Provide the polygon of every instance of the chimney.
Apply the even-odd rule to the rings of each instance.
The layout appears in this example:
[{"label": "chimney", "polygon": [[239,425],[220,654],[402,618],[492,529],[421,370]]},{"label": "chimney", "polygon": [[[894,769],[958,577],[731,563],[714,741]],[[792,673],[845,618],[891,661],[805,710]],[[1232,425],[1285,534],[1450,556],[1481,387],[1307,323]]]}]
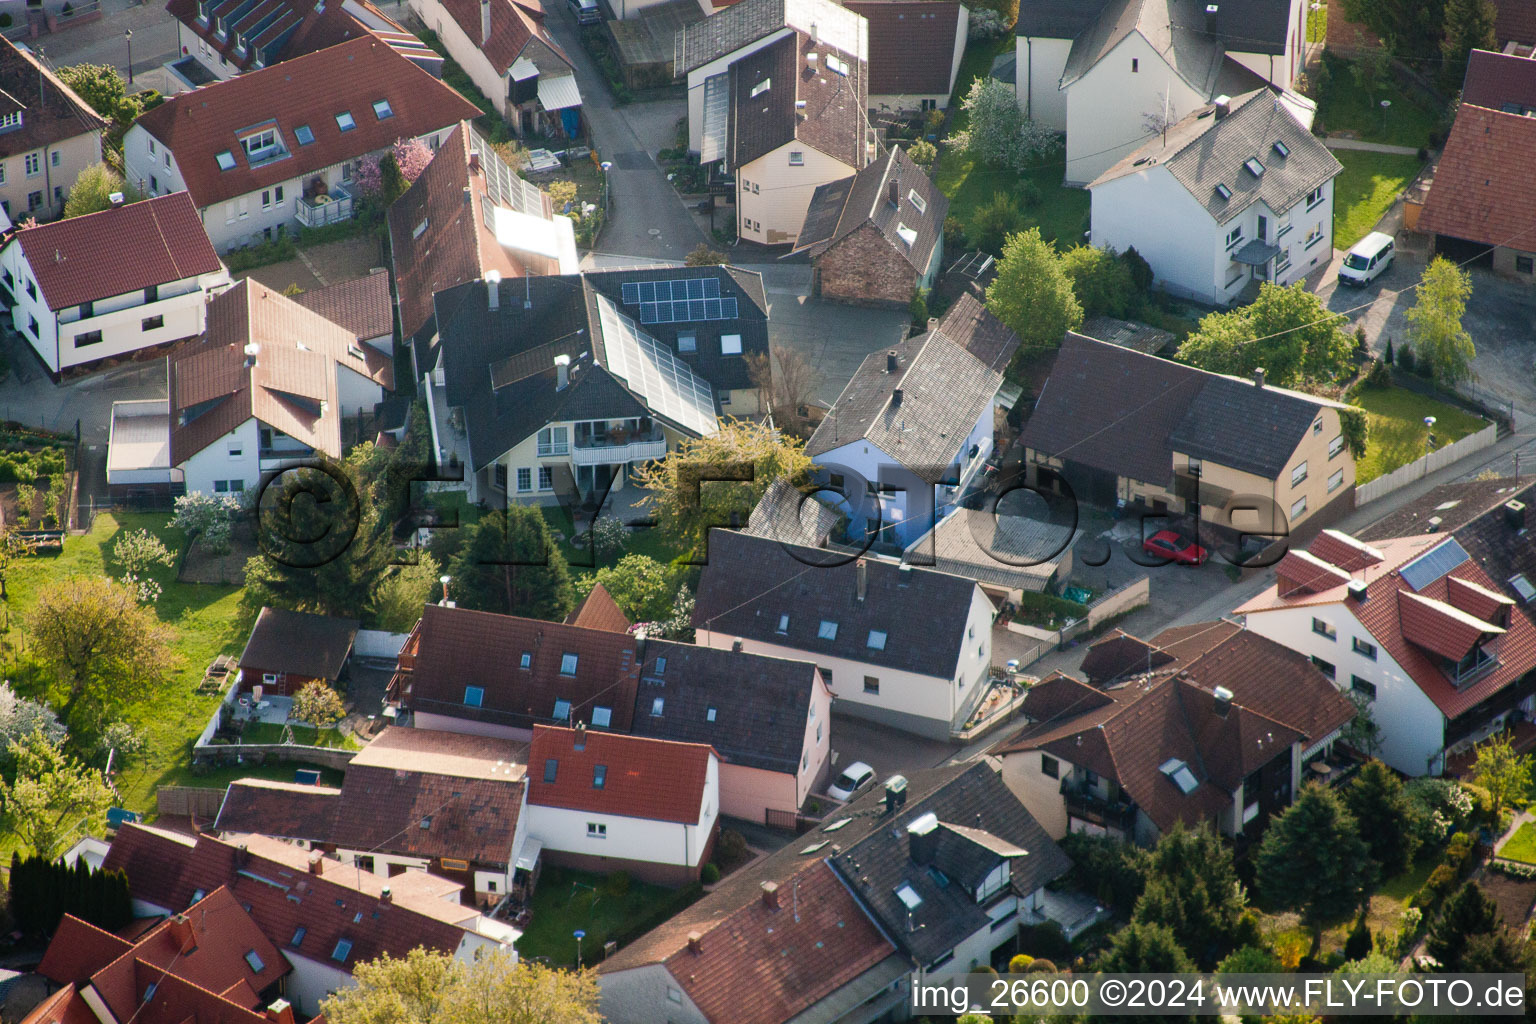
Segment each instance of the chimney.
[{"label": "chimney", "polygon": [[462,200],[465,205],[470,205],[472,200],[472,188],[467,185],[462,188]]},{"label": "chimney", "polygon": [[266,1008],[265,1015],[266,1019],[274,1024],[295,1024],[295,1017],[291,1006],[288,1001],[282,998],[278,998]]},{"label": "chimney", "polygon": [[1253,372],[1253,380],[1255,387],[1262,389],[1265,385],[1266,376],[1264,367],[1256,367]]},{"label": "chimney", "polygon": [[575,726],[573,738],[573,749],[577,751],[583,751],[585,747],[586,737],[586,722],[578,722]]},{"label": "chimney", "polygon": [[319,852],[313,852],[308,859],[308,870],[310,874],[319,875],[323,874],[323,853]]},{"label": "chimney", "polygon": [[889,203],[893,206],[899,206],[899,196],[898,198],[899,186],[897,180],[893,178],[888,181],[888,189],[887,194]]},{"label": "chimney", "polygon": [[[1217,120],[1221,119],[1225,117],[1230,113],[1231,103],[1230,97],[1226,95],[1219,95],[1213,101],[1215,111],[1214,115]],[[1208,8],[1208,10],[1214,10],[1214,8]]]},{"label": "chimney", "polygon": [[484,46],[488,43],[491,32],[491,16],[489,0],[481,0],[480,5],[481,35],[481,45]]},{"label": "chimney", "polygon": [[887,352],[886,369],[887,374],[894,374],[898,372],[899,366],[897,353],[893,350]]},{"label": "chimney", "polygon": [[1212,3],[1205,6],[1205,30],[1208,35],[1215,36],[1217,33],[1217,21],[1219,10],[1219,4]]},{"label": "chimney", "polygon": [[382,903],[388,904],[392,903],[392,891],[391,887],[386,885],[381,889],[380,899]]},{"label": "chimney", "polygon": [[1522,531],[1526,528],[1526,507],[1524,503],[1518,500],[1510,500],[1504,504],[1504,518],[1509,527],[1517,532]]},{"label": "chimney", "polygon": [[638,664],[643,664],[645,660],[647,643],[647,636],[645,630],[641,629],[635,633],[635,659]]},{"label": "chimney", "polygon": [[493,311],[499,309],[499,287],[501,280],[501,275],[497,270],[486,271],[483,279],[487,288],[488,309]]},{"label": "chimney", "polygon": [[1431,533],[1438,532],[1443,523],[1443,518],[1438,516],[1433,516],[1428,519],[1426,523],[1426,532]]},{"label": "chimney", "polygon": [[1368,594],[1368,585],[1365,580],[1353,579],[1347,585],[1347,593],[1349,598],[1359,603],[1363,603],[1367,600]]},{"label": "chimney", "polygon": [[169,924],[170,934],[178,950],[178,955],[184,955],[196,948],[197,942],[193,925],[185,914],[177,914],[171,918]]},{"label": "chimney", "polygon": [[780,907],[778,891],[779,887],[777,883],[772,881],[762,881],[761,886],[761,897],[763,906],[771,910],[778,910]]},{"label": "chimney", "polygon": [[244,363],[245,368],[249,369],[256,366],[259,346],[253,341],[246,344],[243,350],[245,358]]},{"label": "chimney", "polygon": [[741,653],[744,649],[744,638],[738,637],[733,640],[731,650],[736,653]]},{"label": "chimney", "polygon": [[569,355],[563,354],[553,357],[557,378],[557,391],[564,391],[569,385],[569,379],[571,359]]},{"label": "chimney", "polygon": [[702,934],[696,931],[687,934],[687,947],[690,953],[697,955],[702,953]]},{"label": "chimney", "polygon": [[903,389],[898,387],[892,390],[891,403],[892,408],[897,408],[901,406],[903,398]]},{"label": "chimney", "polygon": [[863,558],[858,558],[855,564],[856,574],[856,599],[861,602],[865,600],[867,592],[867,560]]},{"label": "chimney", "polygon": [[472,172],[478,172],[480,168],[480,155],[478,150],[471,150],[469,154],[468,163],[469,170]]},{"label": "chimney", "polygon": [[116,191],[109,194],[109,203],[113,206],[122,206],[125,200],[124,193]]},{"label": "chimney", "polygon": [[886,782],[884,788],[886,809],[887,813],[893,813],[904,806],[906,798],[907,781],[903,775],[898,774],[890,777]]},{"label": "chimney", "polygon": [[237,845],[234,852],[233,863],[236,868],[244,867],[248,860],[249,854],[248,848],[246,844],[242,843]]},{"label": "chimney", "polygon": [[1212,692],[1215,699],[1215,709],[1218,716],[1225,718],[1229,712],[1234,695],[1231,690],[1223,686],[1216,686]]},{"label": "chimney", "polygon": [[938,836],[939,823],[935,814],[931,812],[924,814],[909,824],[907,830],[909,841],[909,852],[911,860],[919,866],[928,866],[933,862]]}]

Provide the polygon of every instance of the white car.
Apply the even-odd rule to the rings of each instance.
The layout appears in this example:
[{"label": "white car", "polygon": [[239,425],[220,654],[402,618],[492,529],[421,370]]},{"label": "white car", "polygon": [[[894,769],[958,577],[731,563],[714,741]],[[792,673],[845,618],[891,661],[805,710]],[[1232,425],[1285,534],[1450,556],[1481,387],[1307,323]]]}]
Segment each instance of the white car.
[{"label": "white car", "polygon": [[535,173],[559,169],[562,165],[558,157],[546,149],[536,149],[529,151],[526,166],[528,170]]},{"label": "white car", "polygon": [[1382,274],[1392,264],[1395,254],[1395,244],[1393,236],[1382,232],[1372,232],[1354,246],[1345,257],[1338,273],[1338,279],[1341,284],[1363,286]]},{"label": "white car", "polygon": [[827,791],[829,796],[841,801],[847,801],[874,778],[874,769],[866,763],[856,762],[847,767],[838,777]]}]

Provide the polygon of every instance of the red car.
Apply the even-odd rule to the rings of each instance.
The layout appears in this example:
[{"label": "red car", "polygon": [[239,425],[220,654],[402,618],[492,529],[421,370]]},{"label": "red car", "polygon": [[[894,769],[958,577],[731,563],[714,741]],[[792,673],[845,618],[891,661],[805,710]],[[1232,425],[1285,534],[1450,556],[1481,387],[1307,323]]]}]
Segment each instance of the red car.
[{"label": "red car", "polygon": [[1183,564],[1200,565],[1208,558],[1208,550],[1169,530],[1163,530],[1146,539],[1143,544],[1144,551],[1155,556],[1172,560]]}]

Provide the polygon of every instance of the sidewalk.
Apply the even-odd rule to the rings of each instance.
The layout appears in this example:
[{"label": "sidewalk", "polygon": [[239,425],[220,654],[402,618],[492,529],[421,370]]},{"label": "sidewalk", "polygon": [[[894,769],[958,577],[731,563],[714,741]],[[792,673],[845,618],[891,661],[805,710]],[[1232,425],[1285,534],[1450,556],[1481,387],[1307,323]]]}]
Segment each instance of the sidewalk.
[{"label": "sidewalk", "polygon": [[1401,155],[1418,156],[1419,150],[1413,147],[1369,142],[1338,136],[1326,136],[1323,141],[1326,147],[1330,149],[1353,150]]}]

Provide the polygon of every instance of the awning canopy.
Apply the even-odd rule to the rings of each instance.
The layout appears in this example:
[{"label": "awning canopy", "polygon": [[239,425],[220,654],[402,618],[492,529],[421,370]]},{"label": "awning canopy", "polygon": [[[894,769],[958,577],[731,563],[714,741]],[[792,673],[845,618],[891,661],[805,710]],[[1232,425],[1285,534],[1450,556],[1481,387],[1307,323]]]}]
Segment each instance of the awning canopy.
[{"label": "awning canopy", "polygon": [[1239,263],[1254,266],[1263,266],[1280,253],[1279,247],[1255,239],[1242,247],[1233,255],[1233,260]]},{"label": "awning canopy", "polygon": [[540,76],[537,89],[540,103],[546,111],[552,111],[582,106],[582,99],[574,76],[565,76],[552,79]]},{"label": "awning canopy", "polygon": [[542,841],[531,837],[525,840],[522,851],[516,859],[515,868],[522,871],[533,872],[542,850]]}]

